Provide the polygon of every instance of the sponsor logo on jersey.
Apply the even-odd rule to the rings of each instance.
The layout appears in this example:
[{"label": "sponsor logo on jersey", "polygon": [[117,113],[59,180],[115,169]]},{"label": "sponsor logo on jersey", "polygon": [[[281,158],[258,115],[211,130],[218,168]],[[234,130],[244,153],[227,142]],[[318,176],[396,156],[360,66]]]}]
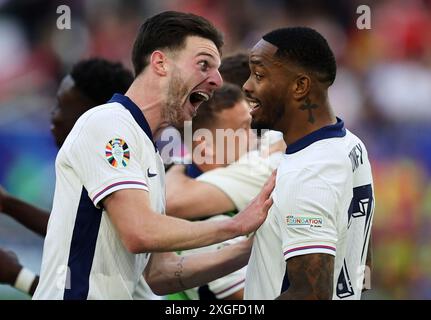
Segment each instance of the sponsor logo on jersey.
[{"label": "sponsor logo on jersey", "polygon": [[129,148],[127,144],[124,140],[119,138],[116,138],[111,140],[106,144],[105,151],[106,158],[110,165],[116,168],[122,168],[127,166],[130,159],[130,153]]},{"label": "sponsor logo on jersey", "polygon": [[323,222],[322,218],[318,217],[296,217],[291,215],[286,217],[286,221],[288,226],[295,227],[321,227],[323,223]]},{"label": "sponsor logo on jersey", "polygon": [[147,176],[151,178],[152,177],[158,176],[157,175],[157,173],[152,173],[150,172],[150,168],[147,168]]}]

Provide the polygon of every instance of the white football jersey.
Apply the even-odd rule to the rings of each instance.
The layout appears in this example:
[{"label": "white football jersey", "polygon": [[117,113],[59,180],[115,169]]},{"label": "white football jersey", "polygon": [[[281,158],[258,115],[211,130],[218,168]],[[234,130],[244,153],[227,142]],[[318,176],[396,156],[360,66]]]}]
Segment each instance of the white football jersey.
[{"label": "white football jersey", "polygon": [[133,294],[133,299],[136,300],[162,300],[163,297],[155,294],[153,292],[146,281],[144,277],[145,276],[141,276]]},{"label": "white football jersey", "polygon": [[367,151],[361,140],[344,128],[344,123],[339,118],[336,124],[319,129],[289,146],[277,172],[276,185],[272,195],[274,203],[265,222],[256,233],[247,271],[245,291],[245,299],[274,299],[289,288],[289,280],[285,274],[287,260],[296,256],[315,253],[335,255],[333,299],[360,299],[363,285],[365,264],[372,222],[374,207],[373,182]]},{"label": "white football jersey", "polygon": [[131,299],[146,265],[150,257],[150,253],[131,254],[123,245],[101,202],[109,194],[122,189],[140,189],[148,192],[152,209],[156,212],[164,214],[165,208],[164,166],[154,144],[150,128],[142,112],[128,97],[117,94],[106,104],[90,109],[79,118],[59,152],[56,161],[56,185],[53,205],[44,246],[40,280],[33,299]]}]

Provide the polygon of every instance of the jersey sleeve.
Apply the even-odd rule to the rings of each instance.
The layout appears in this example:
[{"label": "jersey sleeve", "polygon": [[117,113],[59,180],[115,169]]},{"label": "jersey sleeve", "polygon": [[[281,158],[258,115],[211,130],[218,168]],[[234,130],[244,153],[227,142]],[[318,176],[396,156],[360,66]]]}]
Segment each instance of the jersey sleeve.
[{"label": "jersey sleeve", "polygon": [[249,203],[260,191],[274,169],[266,162],[254,157],[250,157],[247,161],[243,161],[235,163],[223,168],[219,168],[205,173],[199,176],[197,180],[216,186],[226,194],[233,202],[237,210],[242,211]]},{"label": "jersey sleeve", "polygon": [[227,297],[244,288],[245,285],[246,267],[244,267],[236,271],[221,278],[217,279],[213,281],[208,284],[210,290],[213,292],[217,299],[223,299]]},{"label": "jersey sleeve", "polygon": [[163,297],[155,295],[153,292],[146,281],[144,277],[145,276],[140,276],[139,281],[135,288],[135,290],[133,293],[133,299],[136,300],[161,300],[162,298]]},{"label": "jersey sleeve", "polygon": [[273,194],[274,204],[274,208],[278,214],[277,218],[279,222],[283,253],[285,260],[300,255],[316,253],[323,253],[335,256],[337,239],[336,214],[336,198],[334,192],[328,184],[317,174],[307,170],[301,170],[295,172],[287,173],[277,179],[276,188]]},{"label": "jersey sleeve", "polygon": [[87,119],[71,144],[68,154],[71,165],[81,179],[83,185],[87,190],[90,198],[97,208],[102,199],[115,191],[123,189],[140,189],[148,191],[148,184],[144,169],[145,164],[141,160],[141,154],[147,152],[155,152],[150,150],[145,150],[145,142],[139,141],[137,129],[133,124],[133,119],[128,117],[122,112],[115,112],[99,111]]}]

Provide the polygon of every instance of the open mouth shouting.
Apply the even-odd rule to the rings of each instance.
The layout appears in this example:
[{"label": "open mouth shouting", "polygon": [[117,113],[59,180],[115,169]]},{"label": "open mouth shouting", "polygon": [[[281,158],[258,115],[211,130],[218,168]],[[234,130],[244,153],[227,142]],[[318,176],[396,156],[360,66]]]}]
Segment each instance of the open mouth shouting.
[{"label": "open mouth shouting", "polygon": [[208,93],[201,90],[196,90],[191,93],[189,97],[189,101],[191,105],[192,108],[191,113],[192,111],[192,115],[195,115],[199,107],[202,103],[207,101],[211,98],[211,94]]}]

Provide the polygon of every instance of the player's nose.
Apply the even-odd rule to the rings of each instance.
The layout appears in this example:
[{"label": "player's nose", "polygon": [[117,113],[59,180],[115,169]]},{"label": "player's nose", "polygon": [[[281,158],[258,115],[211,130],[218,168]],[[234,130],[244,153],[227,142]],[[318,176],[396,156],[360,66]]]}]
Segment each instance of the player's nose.
[{"label": "player's nose", "polygon": [[219,71],[218,70],[214,70],[214,71],[211,75],[209,79],[209,83],[214,87],[215,87],[214,89],[220,88],[223,84],[223,80]]},{"label": "player's nose", "polygon": [[246,93],[251,93],[252,91],[250,79],[250,76],[245,83],[244,83],[242,88],[245,93],[248,94]]}]

